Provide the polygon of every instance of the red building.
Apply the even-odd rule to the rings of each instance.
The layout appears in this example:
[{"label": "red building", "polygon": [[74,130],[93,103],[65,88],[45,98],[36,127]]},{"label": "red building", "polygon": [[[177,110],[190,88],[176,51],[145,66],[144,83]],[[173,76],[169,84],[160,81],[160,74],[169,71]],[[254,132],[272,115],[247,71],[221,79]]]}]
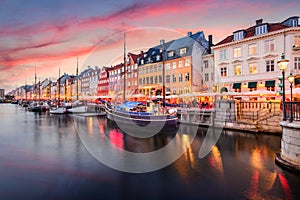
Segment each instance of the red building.
[{"label": "red building", "polygon": [[102,68],[99,75],[98,86],[98,96],[108,96],[109,91],[108,86],[109,88],[109,69],[111,68],[106,67],[102,67]]}]

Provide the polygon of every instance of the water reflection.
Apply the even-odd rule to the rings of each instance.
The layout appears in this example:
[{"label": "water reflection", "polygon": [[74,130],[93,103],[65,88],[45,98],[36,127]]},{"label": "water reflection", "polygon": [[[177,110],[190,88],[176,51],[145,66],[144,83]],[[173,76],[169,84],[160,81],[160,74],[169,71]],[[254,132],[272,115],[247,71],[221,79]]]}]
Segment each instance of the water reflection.
[{"label": "water reflection", "polygon": [[[230,131],[223,131],[219,140],[206,157],[199,159],[198,154],[207,133],[207,129],[183,125],[175,131],[167,130],[150,138],[135,138],[125,133],[105,118],[88,117],[88,118],[70,115],[59,115],[37,114],[21,110],[17,107],[0,105],[1,121],[0,160],[0,193],[1,199],[44,199],[87,199],[92,196],[96,198],[124,199],[129,195],[141,199],[224,199],[300,199],[300,177],[289,173],[274,165],[274,154],[280,151],[280,137],[265,135],[242,133]],[[111,169],[92,157],[87,150],[83,136],[93,144],[90,148],[101,144],[101,148],[94,149],[97,154],[108,153],[109,157],[120,165],[126,165],[125,151],[141,153],[149,153],[160,150],[168,144],[174,149],[185,153],[170,165],[151,173],[137,174],[124,173]],[[151,161],[142,156],[141,163],[131,162],[133,169],[137,164],[148,165]],[[177,151],[168,151],[161,155],[161,159],[174,155]],[[103,140],[108,140],[110,144],[104,143]]]}]

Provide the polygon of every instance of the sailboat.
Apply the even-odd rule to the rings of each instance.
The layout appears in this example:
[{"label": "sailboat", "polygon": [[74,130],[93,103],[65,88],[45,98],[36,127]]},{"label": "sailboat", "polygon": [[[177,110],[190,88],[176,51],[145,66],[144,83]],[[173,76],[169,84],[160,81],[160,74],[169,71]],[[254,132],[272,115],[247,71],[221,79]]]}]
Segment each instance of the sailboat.
[{"label": "sailboat", "polygon": [[87,101],[85,100],[79,100],[78,93],[78,79],[79,81],[78,76],[78,58],[77,56],[77,61],[76,76],[77,80],[76,81],[76,101],[71,104],[71,109],[70,107],[67,111],[70,113],[86,113],[88,110]]},{"label": "sailboat", "polygon": [[59,67],[59,72],[58,87],[58,102],[57,106],[53,107],[49,110],[50,114],[63,114],[67,113],[67,111],[66,107],[62,106],[64,107],[61,107],[60,102],[60,80],[61,82],[60,77],[60,69]]},{"label": "sailboat", "polygon": [[[36,101],[34,101],[30,103],[29,102],[28,109],[29,111],[36,112],[42,112],[43,110],[40,104],[40,98],[38,102],[36,99],[37,98],[36,89],[37,91],[36,82],[37,77],[36,74],[36,65],[35,67],[35,76],[34,91],[34,100]],[[40,85],[40,82],[39,83]]]},{"label": "sailboat", "polygon": [[[164,126],[177,126],[178,120],[177,113],[175,109],[171,109],[167,111],[165,109],[165,103],[164,101],[162,111],[157,104],[153,103],[148,106],[141,102],[136,102],[126,101],[125,97],[126,75],[126,65],[127,67],[126,58],[126,36],[124,31],[124,76],[123,99],[123,104],[117,106],[106,104],[105,108],[107,116],[107,118],[113,121],[120,123],[129,124],[134,123],[140,126],[154,127],[163,125]],[[165,101],[165,86],[165,81],[163,81],[163,93],[164,97],[163,100]],[[163,58],[163,76],[165,75],[164,60],[164,55]],[[164,44],[162,44],[163,49],[162,56],[164,53]]]}]

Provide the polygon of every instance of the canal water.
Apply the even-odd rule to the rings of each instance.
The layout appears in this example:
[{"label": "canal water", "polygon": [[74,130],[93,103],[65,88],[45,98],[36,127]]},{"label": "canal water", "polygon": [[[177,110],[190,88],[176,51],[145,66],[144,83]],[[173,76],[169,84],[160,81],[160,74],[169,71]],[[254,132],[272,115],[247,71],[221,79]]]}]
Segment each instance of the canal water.
[{"label": "canal water", "polygon": [[[199,152],[204,143],[207,134],[207,129],[181,125],[176,129],[166,130],[150,138],[137,138],[125,133],[115,124],[103,117],[85,117],[70,115],[64,115],[54,116],[47,113],[42,114],[29,112],[17,105],[7,104],[0,104],[0,200],[25,199],[167,199],[300,199],[300,176],[286,171],[274,164],[275,153],[280,152],[280,136],[245,133],[223,130],[220,136],[208,155],[200,159]],[[148,157],[152,152],[156,152],[155,157],[159,161],[156,169],[150,167],[153,157]],[[159,151],[172,144],[173,149],[166,152]],[[170,157],[177,158],[167,165],[164,161]],[[129,152],[140,157],[127,157]],[[178,149],[182,150],[182,155],[177,153]],[[142,173],[144,169],[150,172]],[[106,142],[110,140],[110,145]],[[131,159],[128,163],[127,158]],[[142,127],[139,131],[143,131]]]}]

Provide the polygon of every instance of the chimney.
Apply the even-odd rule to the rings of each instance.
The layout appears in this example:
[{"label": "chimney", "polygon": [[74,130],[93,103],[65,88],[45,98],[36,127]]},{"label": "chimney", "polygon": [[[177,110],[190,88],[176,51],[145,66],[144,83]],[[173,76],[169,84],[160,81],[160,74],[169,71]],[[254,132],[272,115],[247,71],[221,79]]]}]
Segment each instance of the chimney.
[{"label": "chimney", "polygon": [[187,37],[188,37],[192,36],[192,32],[187,32]]},{"label": "chimney", "polygon": [[212,35],[208,35],[208,54],[211,54],[211,47],[213,46],[212,39]]},{"label": "chimney", "polygon": [[260,19],[256,20],[256,25],[262,24],[263,20],[264,19]]}]

